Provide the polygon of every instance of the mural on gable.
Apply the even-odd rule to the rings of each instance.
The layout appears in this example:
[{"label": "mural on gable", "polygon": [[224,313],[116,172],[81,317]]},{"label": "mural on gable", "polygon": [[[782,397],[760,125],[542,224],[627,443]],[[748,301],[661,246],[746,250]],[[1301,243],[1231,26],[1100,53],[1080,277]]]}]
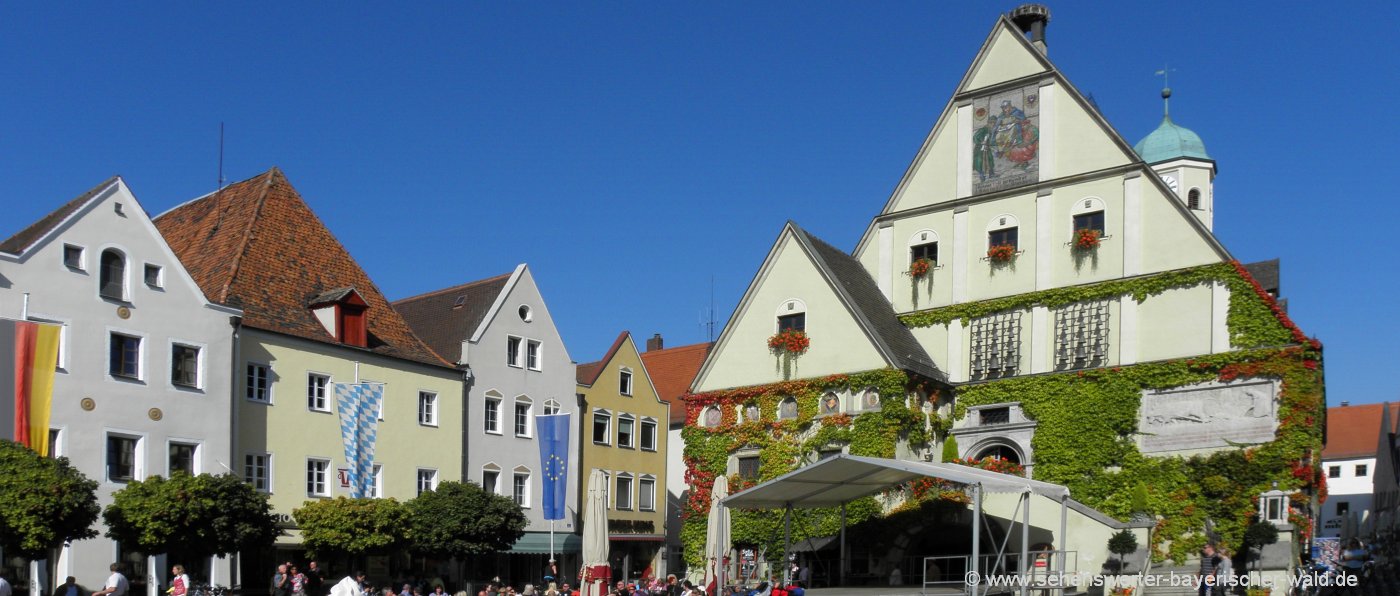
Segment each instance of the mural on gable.
[{"label": "mural on gable", "polygon": [[979,194],[1038,182],[1039,169],[1038,150],[1039,125],[1038,85],[1032,85],[974,100],[972,107],[974,132],[972,137],[973,149],[973,194]]}]

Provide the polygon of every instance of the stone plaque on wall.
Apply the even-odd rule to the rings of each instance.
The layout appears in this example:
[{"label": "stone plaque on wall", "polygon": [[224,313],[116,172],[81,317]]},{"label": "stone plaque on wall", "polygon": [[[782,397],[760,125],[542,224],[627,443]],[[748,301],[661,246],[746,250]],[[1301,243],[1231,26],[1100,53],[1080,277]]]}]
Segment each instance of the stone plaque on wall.
[{"label": "stone plaque on wall", "polygon": [[1144,454],[1221,449],[1240,444],[1255,444],[1274,440],[1277,423],[1277,381],[1250,381],[1224,384],[1214,383],[1161,391],[1146,391],[1143,395],[1138,419],[1139,447]]},{"label": "stone plaque on wall", "polygon": [[1034,183],[1038,181],[1039,165],[1038,153],[1039,121],[1038,84],[1028,86],[977,99],[972,104],[973,127],[972,144],[972,190],[975,195]]}]

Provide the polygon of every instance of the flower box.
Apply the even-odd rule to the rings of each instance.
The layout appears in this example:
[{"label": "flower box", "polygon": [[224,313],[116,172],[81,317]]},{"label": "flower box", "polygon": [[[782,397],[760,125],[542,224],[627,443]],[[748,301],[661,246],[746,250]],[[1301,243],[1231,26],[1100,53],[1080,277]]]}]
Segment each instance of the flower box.
[{"label": "flower box", "polygon": [[1073,243],[1073,248],[1077,251],[1092,251],[1100,246],[1102,238],[1102,232],[1096,229],[1090,228],[1082,228],[1075,231]]},{"label": "flower box", "polygon": [[794,355],[800,355],[806,352],[810,346],[810,339],[804,331],[793,329],[786,329],[768,338],[768,347],[775,353],[779,354],[786,353]]},{"label": "flower box", "polygon": [[1007,263],[1013,260],[1017,253],[1016,247],[1010,244],[998,244],[990,247],[987,252],[987,258],[993,263]]},{"label": "flower box", "polygon": [[924,278],[932,271],[936,264],[928,258],[920,258],[913,261],[910,265],[909,270],[905,273],[916,280]]}]

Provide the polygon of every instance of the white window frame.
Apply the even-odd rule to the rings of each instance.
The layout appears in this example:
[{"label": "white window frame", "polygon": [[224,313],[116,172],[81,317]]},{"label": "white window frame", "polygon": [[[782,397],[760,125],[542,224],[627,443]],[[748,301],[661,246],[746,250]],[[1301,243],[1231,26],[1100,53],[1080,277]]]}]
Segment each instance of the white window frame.
[{"label": "white window frame", "polygon": [[[531,508],[531,486],[532,474],[529,468],[524,466],[518,466],[513,470],[512,479],[512,497],[519,505],[523,509],[527,509]],[[522,477],[524,478],[521,494],[517,496],[516,491],[516,487]]]},{"label": "white window frame", "polygon": [[[533,438],[533,402],[527,396],[517,396],[514,401],[512,411],[512,425],[514,436],[521,438]],[[524,419],[524,433],[520,433],[520,409],[522,405],[525,406]]]},{"label": "white window frame", "polygon": [[[87,250],[86,246],[81,245],[68,242],[63,242],[63,249],[60,253],[60,265],[65,269],[71,271],[76,271],[87,272],[86,262]],[[72,266],[68,265],[66,259],[67,248],[76,248],[78,252],[77,266]]]},{"label": "white window frame", "polygon": [[[130,383],[135,382],[144,383],[146,379],[147,365],[148,360],[145,352],[148,346],[148,338],[145,334],[122,328],[107,327],[108,341],[107,351],[105,353],[107,364],[105,368],[105,375],[109,381],[124,383]],[[113,375],[110,364],[110,352],[115,334],[136,339],[138,343],[137,354],[137,369],[135,378],[122,375]]]},{"label": "white window frame", "polygon": [[56,325],[60,326],[58,354],[55,371],[59,373],[68,373],[68,352],[69,332],[70,324],[68,320],[36,313],[30,313],[27,318],[28,321],[38,323]]},{"label": "white window frame", "polygon": [[[634,415],[625,413],[619,413],[616,417],[617,422],[616,426],[617,430],[617,446],[622,448],[635,449],[637,442],[637,436],[638,428],[637,419]],[[631,431],[626,442],[624,442],[623,427],[624,420],[631,423]]]},{"label": "white window frame", "polygon": [[438,488],[438,470],[431,468],[417,468],[416,481],[417,495],[421,495],[425,492],[434,491]]},{"label": "white window frame", "polygon": [[418,395],[419,402],[418,411],[418,423],[423,426],[438,427],[437,406],[438,395],[435,391],[419,390]]},{"label": "white window frame", "polygon": [[507,366],[514,368],[523,368],[522,363],[522,354],[524,343],[524,338],[517,336],[511,335],[507,337]]},{"label": "white window frame", "polygon": [[[143,284],[152,289],[164,289],[164,267],[158,264],[147,262],[143,262],[142,275]],[[156,274],[154,284],[147,278],[147,272],[153,268]]]},{"label": "white window frame", "polygon": [[[322,497],[330,497],[331,489],[330,476],[331,462],[330,458],[306,457],[306,464],[305,487],[307,496],[315,498]],[[313,475],[319,474],[319,480]],[[319,487],[320,492],[316,491]]]},{"label": "white window frame", "polygon": [[[623,511],[630,511],[634,509],[633,496],[633,491],[635,482],[633,474],[626,472],[621,472],[616,475],[616,490],[614,497],[616,500],[613,505],[616,510]],[[623,482],[625,481],[627,485],[624,491]]]},{"label": "white window frame", "polygon": [[[329,389],[332,382],[332,377],[330,374],[313,371],[307,371],[307,410],[313,412],[328,413],[332,413],[331,402],[333,392]],[[320,407],[315,406],[315,401],[317,397],[313,392],[313,387],[312,383],[314,379],[321,379],[324,381],[319,389],[321,393],[319,399],[321,403]]]},{"label": "white window frame", "polygon": [[[1290,510],[1289,498],[1287,494],[1281,491],[1270,491],[1259,495],[1259,504],[1258,519],[1263,522],[1271,522],[1275,524],[1282,524],[1287,523]],[[1269,516],[1270,503],[1277,504],[1278,516]]]},{"label": "white window frame", "polygon": [[[614,417],[610,411],[602,409],[594,408],[590,420],[590,438],[593,444],[600,445],[612,445],[613,421]],[[600,415],[607,418],[607,428],[603,435],[605,440],[599,441],[596,429],[597,420]]]},{"label": "white window frame", "polygon": [[385,420],[385,410],[388,399],[388,392],[387,383],[367,380],[361,380],[360,383],[367,384],[380,385],[384,388],[381,391],[381,397],[378,403],[377,419],[381,421]]},{"label": "white window frame", "polygon": [[614,504],[612,500],[613,488],[613,483],[614,474],[606,470],[602,470],[604,492],[603,499],[607,509],[614,509]]},{"label": "white window frame", "polygon": [[[110,486],[126,486],[129,482],[144,480],[146,467],[146,434],[122,429],[107,428],[103,435],[103,483]],[[108,463],[109,457],[109,439],[114,436],[134,441],[132,460],[132,474],[130,480],[118,481],[112,479]]]},{"label": "white window frame", "polygon": [[[252,486],[256,491],[268,494],[272,494],[272,454],[267,452],[246,452],[244,456],[244,468],[243,473],[244,481]],[[259,479],[255,474],[261,466],[263,487],[259,488],[256,483]],[[251,464],[249,458],[254,458]],[[255,473],[250,475],[250,471]]]},{"label": "white window frame", "polygon": [[[272,366],[268,363],[253,361],[246,361],[244,368],[243,379],[245,401],[268,405],[272,405],[274,387]],[[262,379],[266,386],[261,400],[253,396],[254,388],[252,381],[254,367],[260,368],[263,372]]]},{"label": "white window frame", "polygon": [[[483,428],[485,433],[497,435],[503,435],[501,420],[501,407],[504,400],[499,394],[495,394],[488,392],[483,402]],[[490,414],[494,407],[494,425],[492,421]]]},{"label": "white window frame", "polygon": [[557,415],[561,410],[561,405],[557,400],[549,399],[544,404],[543,415]]},{"label": "white window frame", "polygon": [[[638,511],[652,512],[656,511],[656,480],[655,476],[648,474],[642,474],[637,481],[637,503]],[[651,505],[647,505],[645,497],[649,498]]]},{"label": "white window frame", "polygon": [[619,371],[619,394],[626,396],[633,396],[635,378],[632,370],[627,367],[621,367]]},{"label": "white window frame", "polygon": [[166,441],[165,457],[167,466],[166,473],[167,478],[173,475],[174,470],[171,469],[170,454],[171,447],[176,444],[190,446],[194,447],[191,464],[191,475],[198,475],[203,472],[201,462],[203,451],[203,441],[178,438],[171,438]]},{"label": "white window frame", "polygon": [[66,440],[67,434],[67,426],[61,426],[59,427],[50,427],[50,432],[49,457],[54,458],[61,457],[66,455],[66,449],[62,448]]},{"label": "white window frame", "polygon": [[[647,417],[641,417],[639,424],[638,438],[637,445],[640,450],[650,452],[656,452],[658,449],[658,431],[659,423],[655,418]],[[650,437],[651,446],[647,448],[646,441],[646,437]],[[646,431],[649,425],[650,431]]]},{"label": "white window frame", "polygon": [[[482,487],[486,492],[497,495],[501,495],[500,488],[500,483],[502,472],[501,468],[492,461],[482,466],[481,472],[482,474]],[[486,484],[486,474],[495,474],[494,482],[489,485]]]},{"label": "white window frame", "polygon": [[525,340],[526,351],[525,364],[529,370],[538,371],[542,371],[542,344],[539,340]]},{"label": "white window frame", "polygon": [[370,498],[381,498],[384,496],[383,489],[383,464],[372,464],[372,481],[370,485],[370,491],[367,496]]},{"label": "white window frame", "polygon": [[[169,342],[168,359],[168,368],[171,374],[167,377],[167,382],[172,389],[186,391],[196,391],[203,392],[206,384],[206,363],[207,345],[202,343],[183,340],[172,337]],[[177,345],[196,350],[195,375],[195,382],[193,386],[177,384],[173,380],[175,365],[174,350]]]},{"label": "white window frame", "polygon": [[[125,304],[130,303],[131,293],[132,260],[127,249],[113,245],[102,246],[98,253],[98,261],[95,273],[95,280],[99,299],[113,301]],[[108,251],[113,251],[122,258],[121,297],[104,296],[102,292],[102,278],[103,272],[102,255]]]}]

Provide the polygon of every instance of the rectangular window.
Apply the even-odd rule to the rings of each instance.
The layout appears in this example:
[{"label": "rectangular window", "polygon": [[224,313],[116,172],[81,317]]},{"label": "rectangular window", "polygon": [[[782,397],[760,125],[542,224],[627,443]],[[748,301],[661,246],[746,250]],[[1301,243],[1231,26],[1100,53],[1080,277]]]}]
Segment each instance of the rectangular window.
[{"label": "rectangular window", "polygon": [[507,344],[507,365],[514,367],[520,367],[520,359],[521,339],[517,337],[508,337]]},{"label": "rectangular window", "polygon": [[316,496],[320,497],[329,496],[329,488],[327,476],[329,465],[329,460],[308,458],[306,469],[306,491],[308,496]]},{"label": "rectangular window", "polygon": [[420,425],[431,426],[437,426],[437,421],[436,411],[437,409],[437,394],[432,392],[420,391],[418,403],[418,417]]},{"label": "rectangular window", "polygon": [[61,448],[62,429],[50,429],[48,434],[49,446],[48,457],[52,459],[64,455]]},{"label": "rectangular window", "polygon": [[1016,374],[1020,361],[1020,350],[1021,312],[1010,312],[973,319],[971,326],[971,371],[973,375],[983,378]]},{"label": "rectangular window", "polygon": [[558,402],[554,400],[549,400],[545,402],[544,411],[544,415],[548,416],[551,415],[556,415],[560,412],[560,407]]},{"label": "rectangular window", "polygon": [[484,426],[486,432],[491,433],[500,434],[500,411],[501,399],[485,399]]},{"label": "rectangular window", "polygon": [[988,233],[988,246],[1010,245],[1014,249],[1018,249],[1018,227],[1011,227],[1003,229],[992,231]]},{"label": "rectangular window", "polygon": [[618,416],[618,446],[629,448],[635,447],[635,420],[629,415]]},{"label": "rectangular window", "polygon": [[63,248],[63,262],[66,267],[79,271],[83,270],[83,248],[73,245],[65,244]]},{"label": "rectangular window", "polygon": [[252,453],[245,455],[244,475],[245,481],[258,491],[265,492],[270,492],[270,463],[271,455],[264,453]]},{"label": "rectangular window", "polygon": [[597,444],[610,444],[610,427],[611,417],[609,413],[598,411],[593,412],[593,442]]},{"label": "rectangular window", "polygon": [[372,481],[370,487],[368,497],[373,498],[378,498],[382,496],[383,492],[383,476],[382,465],[376,464],[373,467]]},{"label": "rectangular window", "polygon": [[246,369],[246,390],[245,395],[248,400],[264,403],[271,403],[270,388],[270,366],[254,363],[248,363]]},{"label": "rectangular window", "polygon": [[656,451],[657,447],[657,432],[658,426],[656,420],[644,419],[641,422],[640,445],[641,449],[647,451]]},{"label": "rectangular window", "polygon": [[615,494],[616,501],[615,508],[619,510],[628,510],[632,509],[632,477],[624,474],[619,474],[617,478],[617,486]]},{"label": "rectangular window", "polygon": [[435,490],[437,486],[437,471],[433,469],[417,469],[417,496],[427,492]]},{"label": "rectangular window", "polygon": [[1339,501],[1336,505],[1336,516],[1344,516],[1349,514],[1349,503],[1344,501]]},{"label": "rectangular window", "polygon": [[313,411],[328,412],[330,411],[327,391],[330,379],[328,375],[313,373],[308,373],[307,380],[307,405],[308,409]]},{"label": "rectangular window", "polygon": [[136,472],[136,453],[138,438],[115,435],[107,435],[107,481],[117,483],[127,483],[134,479]]},{"label": "rectangular window", "polygon": [[531,404],[527,403],[517,402],[514,409],[514,427],[515,435],[519,437],[530,437],[530,418]]},{"label": "rectangular window", "polygon": [[621,370],[619,377],[619,390],[622,395],[632,395],[633,391],[632,385],[633,381],[633,373],[627,370]]},{"label": "rectangular window", "polygon": [[1333,479],[1341,477],[1341,469],[1340,465],[1331,465],[1328,469],[1328,477]]},{"label": "rectangular window", "polygon": [[1108,341],[1109,304],[1105,301],[1075,303],[1056,310],[1055,318],[1056,366],[1064,368],[1079,368],[1102,365],[1106,357]]},{"label": "rectangular window", "polygon": [[1010,407],[998,407],[996,408],[988,408],[979,410],[979,425],[1006,424],[1010,422]]},{"label": "rectangular window", "polygon": [[639,481],[638,492],[639,510],[644,511],[656,511],[656,502],[655,479],[644,475]]},{"label": "rectangular window", "polygon": [[797,314],[782,315],[777,318],[779,332],[790,330],[805,331],[805,313],[795,313]]},{"label": "rectangular window", "polygon": [[144,265],[143,279],[146,285],[153,288],[162,288],[162,267],[158,265],[148,263]]},{"label": "rectangular window", "polygon": [[529,484],[529,475],[526,473],[516,472],[513,478],[513,497],[517,505],[524,507],[529,507],[529,494],[528,490]]},{"label": "rectangular window", "polygon": [[197,445],[185,443],[172,442],[169,444],[168,463],[168,474],[171,475],[177,471],[182,471],[191,475],[196,474],[195,470]]},{"label": "rectangular window", "polygon": [[1094,212],[1082,214],[1073,216],[1073,231],[1077,231],[1083,229],[1090,229],[1098,231],[1102,235],[1105,230],[1104,224],[1105,222],[1103,210]]},{"label": "rectangular window", "polygon": [[758,480],[760,476],[760,458],[757,456],[738,457],[738,473],[740,478],[746,480]]},{"label": "rectangular window", "polygon": [[200,386],[199,373],[200,347],[172,343],[171,370],[171,381],[173,385],[190,388],[196,388]]},{"label": "rectangular window", "polygon": [[1287,497],[1283,495],[1272,495],[1262,497],[1260,501],[1262,521],[1277,523],[1282,523],[1287,521],[1288,506],[1286,505]]},{"label": "rectangular window", "polygon": [[910,249],[910,264],[921,259],[926,259],[936,266],[938,259],[938,246],[937,242],[928,243],[912,246]]},{"label": "rectangular window", "polygon": [[61,372],[66,371],[67,367],[66,359],[68,347],[68,335],[69,327],[66,322],[32,316],[28,316],[27,320],[32,322],[49,324],[59,327],[58,354],[55,367],[55,370]]},{"label": "rectangular window", "polygon": [[112,376],[130,379],[139,379],[140,373],[140,362],[141,338],[116,333],[112,333],[110,338],[109,371]]},{"label": "rectangular window", "polygon": [[498,492],[499,472],[494,470],[483,470],[482,488],[488,493],[497,494]]},{"label": "rectangular window", "polygon": [[1368,465],[1364,464],[1359,464],[1355,466],[1355,477],[1366,477],[1368,472]]},{"label": "rectangular window", "polygon": [[540,342],[531,340],[526,342],[526,350],[527,348],[526,361],[527,367],[532,370],[541,370],[540,350],[541,346]]}]

